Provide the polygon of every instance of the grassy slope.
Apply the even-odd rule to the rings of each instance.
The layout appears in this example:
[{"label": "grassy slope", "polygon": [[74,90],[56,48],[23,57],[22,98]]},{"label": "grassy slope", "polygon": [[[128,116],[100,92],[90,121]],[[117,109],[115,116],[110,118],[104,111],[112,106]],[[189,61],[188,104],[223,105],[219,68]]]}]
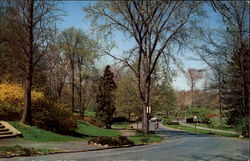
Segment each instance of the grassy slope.
[{"label": "grassy slope", "polygon": [[[224,130],[231,131],[235,131],[235,129],[233,128],[231,128],[223,126],[221,127],[220,125],[216,126],[212,126],[205,124],[197,124],[197,126],[202,127],[214,129]],[[194,126],[194,124],[189,124],[192,125]]]},{"label": "grassy slope", "polygon": [[[181,128],[181,130],[192,132],[195,132],[195,128],[185,126],[181,125],[167,125],[167,126],[172,128],[179,129]],[[212,131],[216,135],[231,137],[236,137],[239,135],[234,134],[219,132]],[[196,129],[196,133],[209,134],[211,131],[207,130],[200,129]]]},{"label": "grassy slope", "polygon": [[96,126],[92,125],[88,123],[82,122],[79,121],[78,124],[78,128],[77,132],[85,135],[92,136],[119,136],[120,134],[121,133],[117,130],[107,129],[100,128]]},{"label": "grassy slope", "polygon": [[26,140],[40,142],[49,142],[53,141],[57,142],[68,141],[73,141],[82,140],[82,138],[80,138],[69,136],[57,134],[52,132],[37,128],[38,127],[24,125],[18,122],[9,122],[9,123],[21,132],[23,136],[23,139]]},{"label": "grassy slope", "polygon": [[93,117],[97,116],[96,115],[96,113],[91,111],[85,111],[84,116]]},{"label": "grassy slope", "polygon": [[82,138],[64,135],[57,134],[52,132],[41,129],[38,128],[34,126],[30,126],[24,125],[18,122],[9,122],[9,123],[21,132],[24,140],[40,142],[55,142],[72,141],[85,140],[90,138],[88,137],[99,136],[119,136],[120,134],[121,133],[117,130],[107,129],[100,128],[90,124],[82,122],[78,122],[78,128],[76,131],[81,134],[90,136]]},{"label": "grassy slope", "polygon": [[112,125],[118,128],[124,128],[129,129],[130,127],[130,123],[116,123]]},{"label": "grassy slope", "polygon": [[143,134],[138,133],[134,136],[131,137],[127,137],[136,144],[151,143],[157,142],[161,142],[163,139],[163,138],[155,134],[150,134],[146,136],[143,136]]}]

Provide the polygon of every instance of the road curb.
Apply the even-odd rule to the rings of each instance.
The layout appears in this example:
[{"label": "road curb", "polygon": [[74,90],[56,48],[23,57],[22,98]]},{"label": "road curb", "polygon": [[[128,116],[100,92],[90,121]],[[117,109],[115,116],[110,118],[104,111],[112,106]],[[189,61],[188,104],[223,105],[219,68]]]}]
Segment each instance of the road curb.
[{"label": "road curb", "polygon": [[[41,155],[32,155],[35,156],[40,156],[51,155],[55,154],[70,153],[75,153],[84,152],[99,151],[113,149],[129,148],[131,147],[142,146],[151,145],[149,144],[139,144],[137,145],[121,146],[108,147],[104,148],[91,149],[85,150],[68,151],[63,151],[53,152]],[[28,157],[32,157],[30,156],[24,156],[20,155],[18,156],[2,157],[0,157],[1,158],[11,158],[26,157],[24,158]]]}]

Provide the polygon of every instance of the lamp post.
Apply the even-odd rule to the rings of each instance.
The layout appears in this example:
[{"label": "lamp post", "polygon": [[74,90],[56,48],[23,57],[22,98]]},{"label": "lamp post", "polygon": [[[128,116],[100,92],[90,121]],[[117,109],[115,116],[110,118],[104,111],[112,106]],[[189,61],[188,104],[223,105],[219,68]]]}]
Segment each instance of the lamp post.
[{"label": "lamp post", "polygon": [[197,120],[197,116],[195,114],[194,118],[195,126],[195,133],[196,131],[196,126]]}]

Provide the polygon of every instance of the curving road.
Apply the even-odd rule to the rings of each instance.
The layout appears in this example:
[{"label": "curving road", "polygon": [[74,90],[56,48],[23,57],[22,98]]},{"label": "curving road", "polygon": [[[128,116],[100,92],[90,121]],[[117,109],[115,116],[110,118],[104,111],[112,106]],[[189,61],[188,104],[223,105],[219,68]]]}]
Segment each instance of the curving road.
[{"label": "curving road", "polygon": [[98,151],[87,152],[69,153],[58,154],[35,157],[21,157],[17,158],[5,159],[3,160],[14,161],[22,160],[25,161],[46,161],[50,160],[65,161],[74,161],[78,160],[85,161],[136,161],[190,161],[247,161],[249,154],[249,144],[247,140],[243,140],[230,138],[190,133],[169,129],[165,127],[160,127],[157,133],[163,136],[167,139],[161,143],[148,145],[144,146],[139,146],[128,148],[113,149]]}]

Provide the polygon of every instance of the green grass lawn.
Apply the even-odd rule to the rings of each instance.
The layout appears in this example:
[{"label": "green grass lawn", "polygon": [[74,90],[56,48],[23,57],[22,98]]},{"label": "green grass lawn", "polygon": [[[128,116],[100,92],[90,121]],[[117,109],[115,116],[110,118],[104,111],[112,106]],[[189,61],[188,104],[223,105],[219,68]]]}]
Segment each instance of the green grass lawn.
[{"label": "green grass lawn", "polygon": [[[197,124],[197,126],[202,127],[215,129],[222,130],[231,131],[235,131],[235,129],[233,128],[228,127],[221,125],[223,126],[219,125],[213,125],[201,124]],[[194,126],[194,124],[191,123],[189,124]]]},{"label": "green grass lawn", "polygon": [[100,128],[98,127],[85,122],[79,121],[78,122],[78,128],[77,132],[84,135],[93,136],[119,136],[120,134],[121,133],[117,130],[108,129]]},{"label": "green grass lawn", "polygon": [[[237,134],[233,134],[220,132],[205,130],[201,129],[196,129],[196,133],[206,134],[210,134],[212,131],[214,134],[215,135],[223,136],[232,137],[238,137],[238,136]],[[174,129],[179,129],[190,132],[195,132],[195,128],[189,127],[182,125],[166,125],[167,127],[176,128]]]},{"label": "green grass lawn", "polygon": [[85,111],[84,114],[84,116],[93,117],[97,116],[96,115],[96,113],[91,111]]},{"label": "green grass lawn", "polygon": [[130,123],[125,122],[123,123],[116,123],[112,125],[119,128],[123,128],[128,129],[130,128]]},{"label": "green grass lawn", "polygon": [[84,140],[88,140],[92,137],[97,136],[119,136],[120,134],[121,133],[117,130],[107,129],[100,128],[96,126],[83,122],[78,121],[78,129],[75,131],[77,132],[84,135],[88,135],[85,137],[81,137],[83,138],[64,135],[58,134],[38,128],[34,126],[30,126],[24,125],[19,122],[14,122],[10,121],[9,123],[22,133],[23,137],[22,139],[30,141],[43,142],[54,142],[73,141]]},{"label": "green grass lawn", "polygon": [[84,138],[79,138],[71,136],[62,135],[58,134],[52,132],[37,128],[38,127],[33,126],[29,126],[21,124],[20,122],[16,122],[10,121],[9,123],[22,133],[23,137],[22,139],[30,141],[43,142],[57,142],[70,141],[74,141],[81,140]]},{"label": "green grass lawn", "polygon": [[144,135],[140,133],[136,133],[136,134],[137,135],[133,136],[127,138],[135,143],[133,144],[138,144],[149,143],[160,142],[164,139],[163,138],[155,134],[150,134],[146,136],[144,136]]}]

